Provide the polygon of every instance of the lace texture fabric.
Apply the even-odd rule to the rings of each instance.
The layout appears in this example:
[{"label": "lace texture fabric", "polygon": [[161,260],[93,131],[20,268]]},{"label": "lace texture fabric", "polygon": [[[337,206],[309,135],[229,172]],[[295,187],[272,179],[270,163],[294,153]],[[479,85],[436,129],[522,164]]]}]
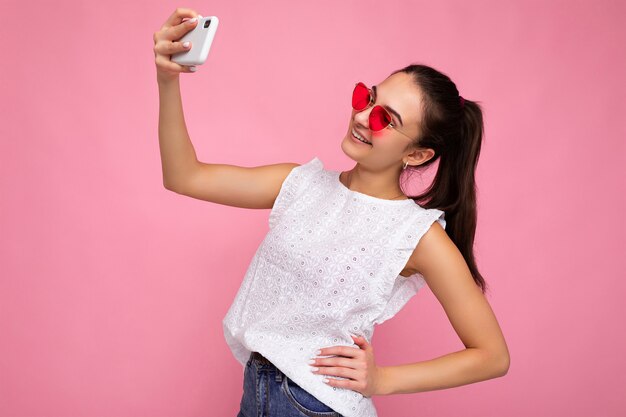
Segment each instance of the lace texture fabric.
[{"label": "lace texture fabric", "polygon": [[424,209],[412,200],[391,200],[381,199],[351,190],[339,181],[340,172],[326,170],[319,158],[315,157],[308,162],[295,167],[285,179],[269,216],[269,230],[253,257],[233,302],[223,320],[224,337],[234,356],[244,367],[252,350],[260,352],[290,378],[318,399],[346,417],[378,417],[372,398],[352,390],[328,385],[321,381],[324,377],[345,379],[341,377],[312,374],[308,362],[319,348],[340,345],[358,348],[349,334],[360,335],[370,342],[375,326],[393,317],[425,283],[423,276],[417,273],[406,278],[400,275],[421,238],[436,220],[445,228],[444,212],[437,209]]}]

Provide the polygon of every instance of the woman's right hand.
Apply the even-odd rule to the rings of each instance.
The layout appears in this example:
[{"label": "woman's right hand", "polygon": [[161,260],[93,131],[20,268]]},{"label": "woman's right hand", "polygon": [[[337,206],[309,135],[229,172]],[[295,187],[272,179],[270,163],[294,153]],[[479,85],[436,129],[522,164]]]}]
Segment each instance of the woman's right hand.
[{"label": "woman's right hand", "polygon": [[[181,72],[192,72],[191,67],[178,64],[171,60],[171,55],[178,52],[189,50],[193,47],[190,42],[187,48],[178,40],[197,25],[197,18],[201,16],[193,10],[185,8],[177,8],[173,14],[166,21],[159,31],[155,32],[153,37],[154,43],[155,62],[157,70],[157,81],[170,81],[178,78]],[[183,19],[190,19],[196,17],[196,21],[187,20],[183,21]]]}]

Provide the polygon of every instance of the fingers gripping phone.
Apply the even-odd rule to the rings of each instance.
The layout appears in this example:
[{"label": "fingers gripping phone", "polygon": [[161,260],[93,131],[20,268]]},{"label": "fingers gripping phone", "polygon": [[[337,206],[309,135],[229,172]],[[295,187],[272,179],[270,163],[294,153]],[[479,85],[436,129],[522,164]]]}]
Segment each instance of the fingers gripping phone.
[{"label": "fingers gripping phone", "polygon": [[171,55],[171,61],[183,65],[191,66],[192,65],[202,65],[206,60],[216,32],[219,22],[217,16],[212,16],[202,17],[198,16],[198,22],[194,28],[177,41],[182,42],[191,41],[191,49],[186,51],[179,52]]}]

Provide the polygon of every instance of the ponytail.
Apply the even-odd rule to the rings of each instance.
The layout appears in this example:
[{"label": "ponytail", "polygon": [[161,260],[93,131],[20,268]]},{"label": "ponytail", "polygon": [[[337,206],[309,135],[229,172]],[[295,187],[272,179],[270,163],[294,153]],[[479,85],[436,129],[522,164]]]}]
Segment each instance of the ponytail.
[{"label": "ponytail", "polygon": [[487,290],[487,285],[476,264],[473,247],[477,222],[477,207],[475,173],[480,153],[484,130],[482,110],[478,103],[461,97],[455,85],[448,76],[430,67],[423,65],[413,64],[392,73],[403,72],[410,74],[422,92],[424,105],[420,136],[414,141],[413,146],[434,149],[435,156],[419,166],[411,166],[407,169],[422,171],[438,160],[438,168],[432,183],[423,193],[415,196],[408,196],[426,209],[435,208],[445,211],[446,224],[445,231],[462,254],[476,283],[484,294]]}]

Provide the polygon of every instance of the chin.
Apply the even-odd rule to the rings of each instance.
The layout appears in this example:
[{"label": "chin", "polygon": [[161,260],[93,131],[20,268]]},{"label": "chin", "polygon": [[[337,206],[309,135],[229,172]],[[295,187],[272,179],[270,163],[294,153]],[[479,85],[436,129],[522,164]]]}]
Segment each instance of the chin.
[{"label": "chin", "polygon": [[346,148],[349,148],[351,144],[349,143],[350,139],[346,134],[342,140],[340,144],[342,150],[345,155],[351,158],[352,158],[350,150]]},{"label": "chin", "polygon": [[355,162],[359,162],[362,157],[357,147],[359,146],[352,142],[351,134],[349,131],[348,134],[342,139],[341,144],[341,148],[344,154],[348,157]]},{"label": "chin", "polygon": [[347,135],[349,135],[349,133],[345,136],[344,137],[341,142],[341,148],[344,154],[350,158],[350,159],[355,160],[354,154],[355,152],[353,145],[355,144],[351,143],[351,138]]}]

